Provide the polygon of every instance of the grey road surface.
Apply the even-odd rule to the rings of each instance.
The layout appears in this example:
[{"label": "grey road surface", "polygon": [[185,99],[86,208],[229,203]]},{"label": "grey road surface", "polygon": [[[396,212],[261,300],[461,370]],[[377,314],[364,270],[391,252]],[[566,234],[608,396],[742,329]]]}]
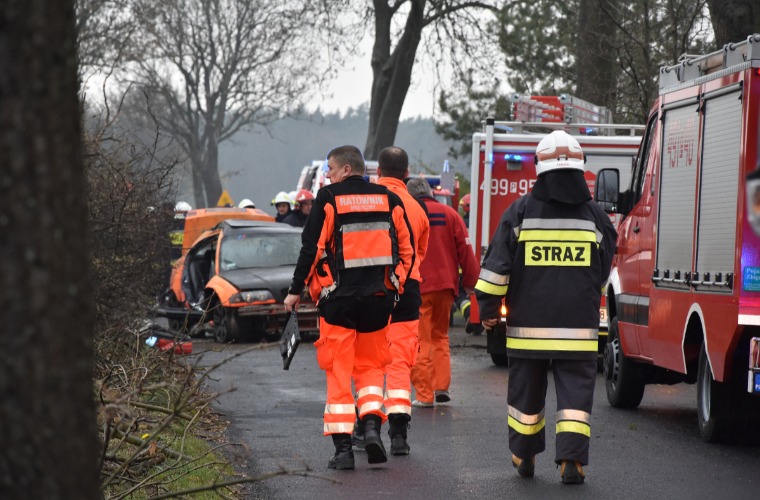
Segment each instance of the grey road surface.
[{"label": "grey road surface", "polygon": [[[409,432],[410,456],[390,457],[387,464],[368,466],[364,452],[356,452],[356,471],[333,471],[325,467],[334,450],[330,438],[321,434],[325,392],[324,374],[317,367],[313,345],[302,343],[289,371],[284,371],[277,346],[248,352],[216,369],[212,389],[221,392],[216,409],[229,419],[228,440],[245,445],[235,454],[238,470],[249,476],[282,470],[309,471],[307,476],[283,475],[246,487],[244,497],[260,499],[366,499],[385,498],[482,499],[499,498],[676,499],[760,499],[760,445],[744,444],[733,447],[703,443],[696,426],[695,393],[694,386],[648,386],[640,409],[633,411],[616,410],[607,405],[603,375],[598,375],[592,421],[591,462],[586,468],[587,480],[583,486],[563,486],[553,459],[555,395],[551,376],[547,398],[547,450],[538,456],[534,479],[519,478],[511,464],[507,442],[506,393],[508,370],[494,366],[485,350],[485,338],[466,335],[459,326],[451,330],[453,378],[450,403],[430,409],[415,408]],[[252,347],[252,343],[221,347],[209,340],[195,341],[194,350],[202,353],[201,365],[210,365]],[[386,425],[383,430],[386,448],[390,448]]]}]

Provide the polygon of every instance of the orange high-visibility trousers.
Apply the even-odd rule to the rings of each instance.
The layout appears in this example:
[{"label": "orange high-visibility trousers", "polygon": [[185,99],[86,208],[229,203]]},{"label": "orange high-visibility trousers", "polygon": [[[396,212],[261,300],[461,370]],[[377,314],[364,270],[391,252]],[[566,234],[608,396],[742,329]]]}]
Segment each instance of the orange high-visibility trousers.
[{"label": "orange high-visibility trousers", "polygon": [[390,414],[404,414],[411,415],[411,371],[416,359],[419,345],[418,336],[419,320],[390,323],[387,338],[392,359],[391,363],[386,366],[386,380],[385,413]]},{"label": "orange high-visibility trousers", "polygon": [[451,381],[450,353],[448,332],[451,309],[454,297],[450,289],[422,294],[422,305],[420,309],[419,332],[419,352],[416,362],[411,371],[411,380],[416,392],[416,400],[432,403],[434,399],[434,390],[448,390]]},{"label": "orange high-visibility trousers", "polygon": [[387,326],[380,330],[368,333],[358,333],[353,329],[329,324],[321,317],[320,326],[320,337],[315,343],[318,365],[326,372],[327,398],[324,414],[324,434],[345,433],[352,432],[356,416],[354,398],[351,385],[352,374],[358,397],[359,415],[376,414],[385,421],[386,417],[382,410],[383,397],[384,368],[390,359],[386,337]]}]

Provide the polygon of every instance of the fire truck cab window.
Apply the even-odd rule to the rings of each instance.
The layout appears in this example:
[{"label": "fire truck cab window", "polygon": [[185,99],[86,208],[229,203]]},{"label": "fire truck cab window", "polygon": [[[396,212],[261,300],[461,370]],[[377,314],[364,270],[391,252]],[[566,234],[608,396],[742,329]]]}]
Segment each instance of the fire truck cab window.
[{"label": "fire truck cab window", "polygon": [[632,183],[633,201],[632,205],[636,204],[642,196],[646,169],[649,162],[649,157],[652,152],[651,148],[654,135],[654,129],[657,122],[657,115],[653,115],[649,121],[640,154],[637,159],[635,170],[633,174]]}]

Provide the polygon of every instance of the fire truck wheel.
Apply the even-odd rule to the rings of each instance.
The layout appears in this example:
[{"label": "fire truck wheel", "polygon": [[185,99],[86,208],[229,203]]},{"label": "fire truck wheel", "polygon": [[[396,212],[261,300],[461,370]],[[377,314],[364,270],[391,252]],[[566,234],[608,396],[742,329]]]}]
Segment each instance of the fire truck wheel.
[{"label": "fire truck wheel", "polygon": [[218,299],[214,298],[211,302],[211,310],[213,322],[213,328],[215,340],[220,343],[227,343],[238,339],[240,335],[240,329],[238,328],[237,319],[235,313],[222,307]]},{"label": "fire truck wheel", "polygon": [[645,386],[640,373],[641,369],[635,362],[624,355],[619,338],[617,316],[610,318],[609,327],[608,342],[604,351],[604,369],[607,398],[611,406],[617,408],[634,408],[638,407],[643,397]]},{"label": "fire truck wheel", "polygon": [[506,367],[508,366],[508,356],[505,354],[496,353],[492,353],[491,356],[493,364],[497,366]]},{"label": "fire truck wheel", "polygon": [[699,430],[703,440],[707,442],[729,442],[731,438],[731,432],[734,427],[734,423],[728,414],[732,405],[729,384],[714,381],[704,343],[700,352],[697,381],[697,409]]}]

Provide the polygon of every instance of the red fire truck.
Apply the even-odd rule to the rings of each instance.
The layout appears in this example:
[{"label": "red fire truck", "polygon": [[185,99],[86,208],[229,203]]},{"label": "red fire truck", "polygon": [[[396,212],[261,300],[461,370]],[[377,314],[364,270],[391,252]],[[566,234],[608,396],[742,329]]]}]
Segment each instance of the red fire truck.
[{"label": "red fire truck", "polygon": [[697,383],[697,424],[705,441],[731,441],[760,419],[760,381],[760,227],[756,224],[760,215],[760,34],[739,43],[726,45],[722,51],[685,59],[679,65],[661,68],[659,96],[653,106],[631,179],[605,169],[598,173],[595,199],[611,212],[622,215],[616,255],[606,293],[611,327],[604,357],[607,397],[612,407],[635,408],[641,403],[646,384]]},{"label": "red fire truck", "polygon": [[[601,168],[616,168],[625,183],[629,180],[634,158],[640,145],[643,126],[611,124],[611,114],[607,109],[569,95],[558,96],[530,96],[512,95],[514,121],[498,122],[491,118],[486,120],[483,131],[473,134],[471,185],[478,188],[471,191],[470,236],[477,257],[482,258],[498,225],[500,217],[510,204],[531,190],[536,179],[534,160],[536,145],[547,133],[557,129],[562,129],[575,136],[587,157],[586,178],[592,193],[597,173]],[[507,366],[506,341],[506,311],[503,307],[502,323],[487,332],[487,349],[494,363],[501,366]],[[606,310],[602,305],[600,329],[600,353],[606,343],[607,327]],[[470,321],[479,322],[474,300]],[[613,223],[620,219],[613,216]]]}]

